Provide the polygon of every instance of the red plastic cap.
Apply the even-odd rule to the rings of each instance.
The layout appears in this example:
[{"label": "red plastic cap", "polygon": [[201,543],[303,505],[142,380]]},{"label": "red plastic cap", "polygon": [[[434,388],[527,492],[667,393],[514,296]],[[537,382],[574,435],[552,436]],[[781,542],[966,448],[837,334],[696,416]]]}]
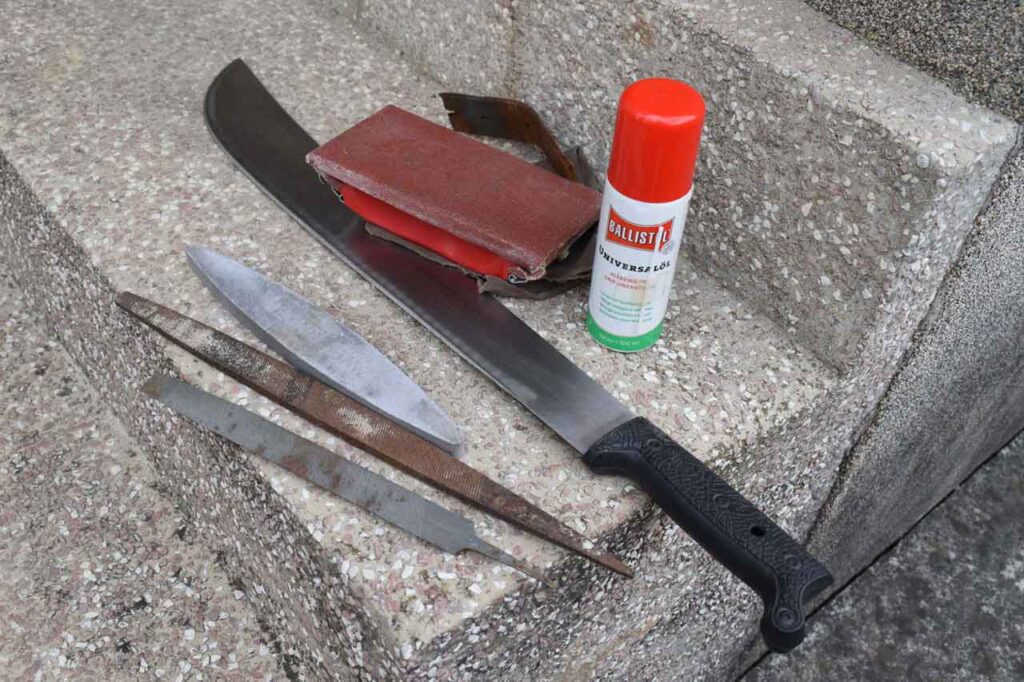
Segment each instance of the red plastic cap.
[{"label": "red plastic cap", "polygon": [[620,98],[607,178],[619,192],[633,199],[651,203],[662,203],[679,199],[691,189],[705,111],[704,100],[696,90],[683,82],[666,78],[652,78],[638,81],[627,87]]}]

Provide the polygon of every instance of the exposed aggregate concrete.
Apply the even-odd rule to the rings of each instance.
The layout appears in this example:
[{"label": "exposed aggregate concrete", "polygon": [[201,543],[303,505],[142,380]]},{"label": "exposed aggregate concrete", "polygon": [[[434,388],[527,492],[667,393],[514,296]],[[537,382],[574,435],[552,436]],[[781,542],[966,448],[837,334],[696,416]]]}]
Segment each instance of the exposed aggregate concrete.
[{"label": "exposed aggregate concrete", "polygon": [[871,43],[932,74],[966,97],[1018,120],[1024,120],[1024,5],[1018,0],[902,0],[898,3],[887,0],[805,0],[812,6]]},{"label": "exposed aggregate concrete", "polygon": [[[433,76],[466,88],[499,84],[496,92],[526,98],[565,141],[582,145],[599,172],[607,163],[617,96],[627,84],[641,77],[668,76],[690,81],[707,99],[708,111],[685,242],[694,263],[771,317],[831,365],[849,370],[870,330],[884,315],[902,270],[911,266],[915,280],[939,277],[929,252],[956,246],[934,243],[942,234],[963,235],[980,206],[1016,133],[1011,121],[952,96],[944,85],[882,54],[796,0],[710,3],[669,1],[564,3],[547,0],[509,4],[479,0],[467,3],[466,16],[510,15],[511,20],[476,22],[477,31],[444,30],[424,17],[448,15],[437,3],[405,3],[386,0],[364,0],[357,13],[359,23],[390,42]],[[481,41],[487,45],[487,78],[476,76]]]},{"label": "exposed aggregate concrete", "polygon": [[[796,337],[845,370],[841,380],[759,449],[760,462],[799,449],[816,465],[802,471],[761,469],[758,478],[790,495],[779,513],[799,528],[815,505],[805,503],[834,485],[833,494],[841,494],[850,478],[830,479],[831,463],[872,483],[852,491],[869,507],[876,491],[884,502],[871,510],[875,522],[864,525],[854,512],[821,529],[812,547],[827,546],[828,561],[842,580],[873,558],[861,550],[889,542],[938,495],[1014,423],[1007,409],[974,423],[975,409],[955,418],[909,409],[899,419],[917,428],[892,431],[884,456],[839,463],[862,437],[964,241],[1019,130],[1011,122],[950,95],[945,86],[875,50],[797,2],[725,2],[561,3],[538,1],[512,4],[512,26],[494,32],[507,37],[510,59],[502,68],[504,91],[535,103],[562,137],[582,144],[599,169],[608,151],[615,96],[630,79],[665,74],[695,82],[709,98],[709,121],[687,233],[693,261],[787,326]],[[604,630],[572,631],[570,650],[537,662],[532,670],[541,676],[566,670],[592,671],[590,650],[617,651],[600,660],[607,677],[725,677],[742,653],[727,636],[717,641],[687,626],[694,613],[708,614],[709,599],[698,606],[679,604],[671,618],[652,625],[638,606],[617,630],[624,643],[610,646]],[[917,450],[912,437],[936,426],[936,434],[969,426],[963,437],[986,424],[999,426],[974,443],[962,462],[954,449]],[[399,21],[373,30],[410,53],[429,48],[417,21]],[[982,391],[985,375],[1003,365],[991,355],[960,348],[973,391]],[[921,407],[938,382],[920,380],[904,399]],[[948,474],[918,485],[904,474],[920,466]],[[471,44],[451,41],[452,63],[469,59]],[[978,288],[963,303],[981,316],[999,306],[977,306]],[[958,394],[945,394],[942,410],[956,409]],[[445,70],[429,58],[420,64],[434,75]],[[888,501],[904,500],[899,513],[887,517]],[[979,411],[1003,394],[995,389],[979,405]],[[985,347],[994,347],[1013,336],[998,334]],[[732,621],[712,615],[724,633]],[[1002,213],[1020,224],[1019,209]],[[834,542],[832,532],[856,543]],[[950,317],[950,328],[968,322]]]},{"label": "exposed aggregate concrete", "polygon": [[[203,90],[215,72],[243,48],[217,32],[240,21],[241,5],[199,10],[193,7],[107,9],[101,18],[87,8],[47,18],[47,7],[26,7],[11,16],[11,43],[22,51],[8,65],[1,143],[12,164],[2,166],[4,223],[10,266],[104,395],[196,518],[198,534],[225,553],[229,569],[254,585],[254,602],[304,664],[339,675],[389,676],[405,664],[427,675],[457,676],[462,650],[479,647],[500,668],[515,661],[495,655],[513,645],[529,648],[549,639],[554,619],[537,620],[539,613],[587,613],[574,627],[599,627],[601,613],[653,604],[658,611],[689,593],[695,604],[712,603],[717,592],[695,588],[705,579],[724,580],[733,601],[752,597],[691,546],[695,565],[673,565],[669,574],[625,584],[446,499],[473,518],[485,538],[551,567],[564,586],[537,598],[545,611],[532,607],[534,587],[475,556],[446,557],[262,463],[250,461],[140,398],[135,389],[155,369],[170,370],[151,334],[113,308],[106,278],[251,340],[196,282],[180,254],[185,242],[207,243],[260,268],[334,311],[398,362],[467,428],[469,461],[594,537],[613,531],[631,559],[639,561],[650,506],[640,494],[621,480],[590,477],[565,445],[300,231],[237,172],[204,132],[198,110]],[[705,458],[724,446],[732,454],[784,423],[835,380],[832,372],[732,295],[683,265],[664,341],[649,355],[624,357],[601,351],[580,328],[582,291],[556,301],[509,306],[624,400],[647,411]],[[243,37],[249,60],[282,101],[322,139],[385,103],[397,101],[440,120],[431,82],[417,80],[352,34],[343,71],[324,46],[348,28],[313,10],[285,22],[247,9],[246,20],[259,27]],[[385,470],[363,453],[331,440],[225,381],[222,377],[171,349],[175,365],[187,378],[245,404],[367,465]],[[180,37],[142,77],[127,57],[137,48],[114,37],[139,24]],[[733,479],[746,490],[754,454],[727,457]],[[481,637],[476,619],[500,623],[512,633]],[[778,459],[778,467],[803,466],[794,451]],[[671,597],[645,598],[651,582]],[[426,492],[422,485],[389,471],[404,484]],[[301,57],[307,68],[296,76],[292,64]],[[742,633],[748,623],[738,618],[732,629]],[[666,533],[657,520],[651,532]],[[770,511],[777,502],[760,498]]]},{"label": "exposed aggregate concrete", "polygon": [[235,679],[283,679],[288,671],[278,660],[273,633],[265,632],[241,585],[232,583],[205,546],[196,542],[194,525],[157,492],[163,486],[147,458],[138,452],[118,422],[105,411],[76,366],[42,324],[6,275],[0,275],[0,499],[0,664],[5,679],[133,679],[202,680],[229,676]]},{"label": "exposed aggregate concrete", "polygon": [[350,6],[341,10],[358,21],[368,33],[395,46],[395,51],[413,67],[421,69],[447,89],[476,94],[505,95],[510,88],[508,68],[513,56],[513,22],[519,10],[516,0],[479,1],[419,0],[411,3],[400,0],[349,0]]},{"label": "exposed aggregate concrete", "polygon": [[749,682],[894,679],[921,680],[1013,682],[1024,678],[1024,437],[1019,436],[923,520],[911,533],[814,617],[815,628],[805,644],[790,656],[770,656],[743,679]]},{"label": "exposed aggregate concrete", "polygon": [[[979,464],[1016,433],[1024,422],[1024,355],[1021,351],[1024,338],[1024,150],[1021,146],[1007,164],[987,206],[946,281],[875,418],[848,461],[840,483],[826,505],[828,513],[815,531],[830,554],[857,557],[851,566],[871,560]],[[869,535],[856,532],[859,523],[886,530]]]},{"label": "exposed aggregate concrete", "polygon": [[[206,14],[189,7],[111,12],[108,28],[87,14],[46,22],[38,10],[16,15],[13,26],[36,39],[35,24],[76,28],[73,40],[55,34],[47,48],[32,44],[32,71],[20,75],[18,95],[0,118],[0,143],[31,187],[19,185],[9,166],[3,198],[6,226],[14,235],[40,211],[24,197],[37,192],[59,223],[43,222],[17,243],[13,258],[53,324],[65,314],[76,359],[97,374],[122,416],[151,448],[155,442],[225,476],[231,483],[189,479],[169,460],[158,460],[203,519],[202,532],[230,549],[232,569],[264,582],[254,601],[316,671],[371,671],[386,676],[398,669],[400,659],[424,677],[596,675],[716,678],[750,639],[758,612],[749,594],[621,482],[588,480],[564,447],[445,349],[393,309],[384,325],[375,317],[380,297],[306,239],[197,135],[200,88],[240,47],[239,36],[214,35],[225,24],[258,26],[245,36],[246,55],[282,101],[321,140],[380,104],[399,99],[410,108],[440,119],[430,85],[315,12],[271,19],[250,7],[245,19],[233,3]],[[820,268],[833,266],[811,241],[776,241],[769,249],[779,264],[757,256],[761,243],[745,235],[751,224],[776,237],[773,214],[810,220],[814,204],[760,201],[758,191],[765,178],[787,178],[788,190],[804,192],[803,164],[784,147],[761,173],[746,173],[743,162],[704,184],[719,191],[733,183],[746,205],[724,222],[721,234],[735,240],[692,251],[702,270],[716,272],[710,252],[725,252],[725,266],[716,273],[740,294],[780,320],[793,336],[848,372],[840,383],[755,311],[694,270],[678,281],[674,329],[655,354],[623,358],[600,352],[579,331],[579,293],[548,304],[510,306],[624,399],[665,413],[666,425],[800,537],[813,520],[839,464],[888,383],[1016,128],[923,82],[914,74],[865,51],[843,32],[832,34],[821,23],[749,33],[746,26],[722,44],[734,7],[671,21],[681,45],[692,41],[703,58],[721,57],[731,68],[708,91],[720,92],[738,130],[748,129],[747,112],[726,103],[734,95],[743,106],[764,101],[767,91],[785,91],[792,117],[767,110],[756,134],[726,143],[718,159],[763,153],[783,121],[801,121],[808,106],[807,134],[849,129],[850,143],[817,139],[838,169],[862,143],[899,155],[868,166],[860,177],[819,174],[830,188],[823,195],[870,194],[870,168],[894,175],[912,197],[912,212],[934,228],[920,237],[896,230],[868,241],[866,253],[893,253],[869,304],[840,292],[840,300],[826,290],[839,280]],[[393,609],[375,589],[387,572],[371,565],[369,577],[352,560],[362,547],[375,547],[375,529],[369,538],[334,530],[340,519],[359,518],[284,482],[285,502],[268,494],[253,466],[157,410],[139,415],[133,389],[160,357],[151,339],[111,310],[103,276],[242,335],[173,258],[185,240],[204,241],[265,270],[327,305],[399,362],[465,425],[482,453],[515,440],[536,469],[484,458],[484,466],[509,467],[507,483],[545,500],[564,500],[577,481],[594,486],[584,497],[553,510],[595,534],[616,526],[613,543],[636,563],[641,577],[628,584],[575,562],[557,564],[564,586],[554,593],[511,587],[485,610],[469,587],[483,585],[478,558],[439,566],[429,552],[401,559],[422,566],[447,603],[468,610],[458,612],[457,627],[422,611],[418,621],[435,628],[432,642],[394,642],[390,631],[417,622],[417,595]],[[882,65],[874,91],[853,91],[847,99],[848,77],[815,82],[815,76],[856,72],[864,63],[837,51],[820,64],[786,62],[785,55],[767,53],[762,36],[833,35],[865,61]],[[547,97],[570,96],[660,64],[635,58],[646,50],[663,53],[660,2],[629,18],[648,21],[634,30],[639,48],[609,53],[610,81],[581,70],[569,83],[546,83]],[[165,53],[161,77],[174,77],[152,91],[128,69],[104,71],[136,52],[111,36],[128,19],[180,37]],[[605,145],[614,93],[593,92],[579,105],[594,117],[560,115],[556,105],[537,98],[564,137]],[[793,306],[794,292],[765,287],[766,272],[782,272],[786,259],[811,268],[797,284],[811,287],[806,317],[793,321],[774,306]],[[95,93],[135,92],[131,100],[151,103],[136,115],[130,109],[107,110]],[[690,234],[718,236],[714,201],[691,217]],[[54,129],[78,145],[73,155],[55,138],[49,156],[27,142]],[[227,391],[223,379],[175,357],[184,372],[199,383]],[[901,128],[907,109],[912,121],[919,112],[953,106],[952,122],[933,117]],[[535,5],[531,21],[548,26],[563,19],[554,9]],[[893,107],[906,83],[925,88],[903,109]],[[63,291],[46,278],[86,279],[90,288]],[[54,115],[76,104],[97,114],[91,118]],[[338,548],[331,570],[320,555],[326,542]],[[260,529],[260,514],[274,514],[275,530]],[[731,42],[754,44],[754,62]],[[887,201],[885,209],[897,217],[909,209]],[[81,246],[99,271],[88,270],[77,250]],[[310,92],[339,92],[338,98],[311,98]],[[572,477],[550,488],[554,471]],[[508,545],[513,551],[531,552],[531,543]],[[48,91],[30,87],[44,73]],[[67,245],[59,235],[63,229],[76,237]],[[379,562],[374,550],[358,561]],[[609,502],[595,514],[592,499]]]}]

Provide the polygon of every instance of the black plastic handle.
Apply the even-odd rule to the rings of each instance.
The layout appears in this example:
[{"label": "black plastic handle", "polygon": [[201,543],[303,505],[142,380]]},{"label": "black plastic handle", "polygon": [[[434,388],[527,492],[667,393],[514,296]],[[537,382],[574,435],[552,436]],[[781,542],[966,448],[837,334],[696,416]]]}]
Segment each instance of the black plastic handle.
[{"label": "black plastic handle", "polygon": [[805,604],[832,583],[832,577],[826,568],[750,502],[695,457],[646,419],[636,418],[610,432],[587,451],[583,459],[595,473],[621,475],[638,483],[670,517],[714,557],[759,594],[765,604],[760,630],[769,649],[781,653],[789,651],[803,641],[806,615]]}]

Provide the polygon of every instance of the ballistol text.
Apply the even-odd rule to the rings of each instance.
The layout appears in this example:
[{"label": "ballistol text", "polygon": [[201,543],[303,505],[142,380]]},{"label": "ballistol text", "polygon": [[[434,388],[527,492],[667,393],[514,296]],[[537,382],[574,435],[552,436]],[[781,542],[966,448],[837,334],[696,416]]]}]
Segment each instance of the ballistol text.
[{"label": "ballistol text", "polygon": [[606,234],[608,241],[639,250],[652,251],[660,250],[671,241],[673,219],[653,225],[636,225],[624,219],[616,212],[614,208],[610,208]]}]

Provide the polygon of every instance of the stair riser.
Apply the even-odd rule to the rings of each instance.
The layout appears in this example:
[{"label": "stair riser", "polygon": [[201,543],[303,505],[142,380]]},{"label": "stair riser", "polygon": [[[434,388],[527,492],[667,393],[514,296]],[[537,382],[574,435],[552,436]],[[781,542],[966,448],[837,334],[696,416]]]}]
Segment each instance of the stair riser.
[{"label": "stair riser", "polygon": [[1024,120],[1024,37],[1021,2],[934,2],[930,0],[860,0],[853,2],[842,0],[807,0],[808,4],[827,15],[839,24],[904,61],[913,64],[934,75],[967,98],[1018,120]]},{"label": "stair riser", "polygon": [[358,6],[353,13],[350,2],[339,8],[351,18],[356,19],[361,28],[397,47],[408,62],[420,68],[447,88],[475,93],[506,94],[509,86],[509,70],[513,56],[513,19],[517,3],[513,0],[453,2],[442,0],[417,0],[410,2],[391,0],[358,0]]},{"label": "stair riser", "polygon": [[[846,32],[834,28],[801,3],[787,3],[774,12],[806,27],[806,45],[792,45],[791,25],[770,26],[773,8],[751,6],[739,21],[727,7],[693,9],[660,0],[632,3],[627,9],[609,0],[574,5],[546,0],[516,4],[510,9],[488,2],[469,2],[465,13],[478,19],[448,26],[430,20],[432,3],[365,1],[360,8],[359,23],[400,48],[406,57],[453,88],[517,94],[538,108],[564,142],[582,144],[596,167],[605,168],[618,95],[629,82],[645,76],[671,76],[691,82],[704,94],[709,107],[686,243],[694,262],[761,309],[832,365],[848,368],[866,331],[874,324],[903,266],[914,264],[913,277],[929,264],[908,259],[934,230],[948,227],[965,235],[1008,147],[1012,125],[962,101],[928,78],[867,49]],[[857,90],[832,77],[837,54],[819,62],[812,46],[821,41],[855,53],[865,74]],[[992,130],[986,141],[978,137],[981,127]],[[502,22],[481,23],[499,13]],[[938,122],[919,130],[929,117]]]},{"label": "stair riser", "polygon": [[322,560],[319,546],[244,455],[143,398],[137,389],[153,372],[177,373],[152,336],[114,305],[110,284],[26,187],[10,164],[0,155],[0,266],[13,275],[32,308],[45,312],[46,321],[90,381],[92,387],[154,463],[162,488],[194,523],[200,541],[217,552],[230,576],[238,576],[267,629],[274,632],[295,666],[309,674],[324,677],[326,668],[345,679],[368,670],[381,677],[397,670],[390,652],[380,647],[381,638],[345,582]]}]

